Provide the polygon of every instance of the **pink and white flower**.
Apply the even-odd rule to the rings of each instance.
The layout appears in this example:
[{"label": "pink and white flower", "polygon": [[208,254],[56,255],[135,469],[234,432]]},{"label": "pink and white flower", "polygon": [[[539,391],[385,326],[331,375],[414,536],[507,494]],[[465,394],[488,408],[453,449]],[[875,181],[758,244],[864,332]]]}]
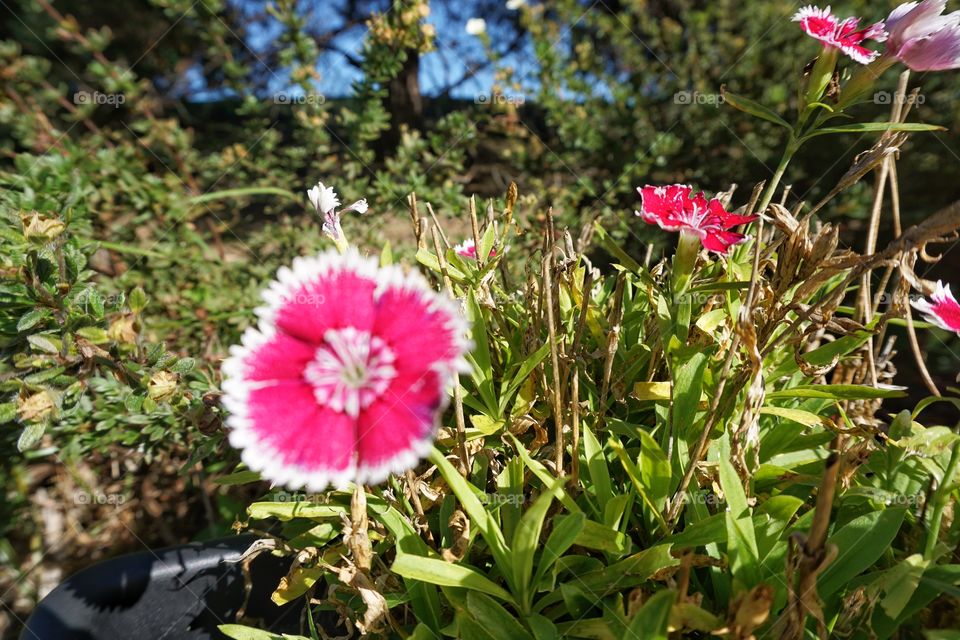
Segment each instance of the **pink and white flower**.
[{"label": "pink and white flower", "polygon": [[833,15],[830,6],[824,9],[809,5],[799,10],[793,17],[793,21],[798,22],[805,33],[820,41],[827,47],[837,48],[859,63],[868,64],[877,58],[881,53],[865,48],[862,44],[868,40],[883,42],[887,37],[884,22],[878,22],[865,29],[858,29],[860,18],[850,17],[841,21],[837,16]]},{"label": "pink and white flower", "polygon": [[901,5],[892,11],[887,20],[890,36],[886,46],[886,54],[898,59],[914,71],[934,71],[960,68],[960,11],[943,15],[946,5],[946,0],[924,0],[920,2],[909,2]]},{"label": "pink and white flower", "polygon": [[[454,250],[458,255],[475,260],[477,259],[477,251],[475,243],[472,239],[468,239],[463,242],[455,246]],[[492,246],[488,257],[496,257],[497,252],[495,247]]]},{"label": "pink and white flower", "polygon": [[263,292],[264,306],[256,310],[260,326],[248,329],[223,364],[223,404],[229,412],[230,443],[241,450],[244,463],[267,479],[288,487],[319,491],[331,484],[342,488],[347,482],[376,483],[414,466],[430,449],[437,422],[447,402],[447,387],[455,383],[459,372],[468,370],[465,355],[469,348],[466,322],[455,303],[434,291],[417,272],[404,273],[398,266],[380,267],[374,259],[361,257],[354,248],[342,254],[332,250],[315,257],[300,257],[278,271],[276,280]]},{"label": "pink and white flower", "polygon": [[336,242],[340,242],[343,237],[340,221],[342,214],[348,211],[355,211],[361,215],[368,210],[368,205],[365,199],[359,200],[341,210],[337,210],[341,203],[337,194],[332,187],[325,186],[321,181],[317,186],[312,187],[307,191],[308,197],[318,213],[323,218],[323,232]]},{"label": "pink and white flower", "polygon": [[930,300],[922,299],[912,301],[911,305],[923,314],[925,319],[929,322],[944,329],[960,333],[960,305],[951,293],[949,285],[944,286],[942,282],[938,280],[936,288]]},{"label": "pink and white flower", "polygon": [[649,224],[656,224],[665,230],[693,234],[700,238],[703,247],[712,252],[725,254],[730,246],[738,244],[746,239],[744,235],[730,231],[734,227],[752,222],[758,216],[743,216],[727,212],[718,199],[707,200],[702,192],[692,195],[692,187],[685,185],[676,184],[667,186],[647,186],[637,189],[641,197],[641,211],[634,212]]}]

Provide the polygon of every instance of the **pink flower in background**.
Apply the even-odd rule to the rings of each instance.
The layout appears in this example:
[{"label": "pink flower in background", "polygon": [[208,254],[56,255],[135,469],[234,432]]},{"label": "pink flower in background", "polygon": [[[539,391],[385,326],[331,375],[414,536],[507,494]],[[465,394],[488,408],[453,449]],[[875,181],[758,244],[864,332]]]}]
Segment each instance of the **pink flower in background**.
[{"label": "pink flower in background", "polygon": [[868,40],[883,42],[888,36],[883,22],[876,23],[865,29],[858,30],[859,18],[851,17],[841,21],[837,16],[833,15],[829,6],[825,9],[809,5],[799,10],[793,17],[793,21],[798,22],[805,33],[822,42],[825,46],[839,49],[859,63],[868,64],[881,54],[861,46]]},{"label": "pink flower in background", "polygon": [[730,231],[734,227],[754,221],[758,216],[743,216],[727,212],[718,199],[707,200],[702,192],[692,195],[692,186],[675,184],[668,186],[646,186],[638,189],[641,197],[641,210],[634,213],[650,224],[656,224],[665,230],[691,233],[699,237],[704,248],[715,253],[725,254],[729,247],[745,240],[746,236]]},{"label": "pink flower in background", "polygon": [[934,71],[960,68],[960,12],[942,15],[946,7],[946,0],[924,0],[920,2],[909,2],[901,5],[892,11],[887,20],[890,36],[886,46],[887,55],[897,58],[914,71]]},{"label": "pink flower in background", "polygon": [[939,280],[936,289],[931,297],[930,301],[923,299],[912,301],[911,306],[923,313],[926,320],[931,323],[948,330],[960,333],[960,305],[951,293],[949,285],[944,286]]},{"label": "pink flower in background", "polygon": [[355,211],[360,214],[366,213],[368,206],[366,200],[362,199],[337,212],[337,208],[341,204],[337,195],[333,188],[326,186],[321,182],[307,191],[310,200],[317,212],[323,219],[323,230],[326,235],[335,241],[339,241],[343,236],[340,221],[342,214],[348,211]]},{"label": "pink flower in background", "polygon": [[467,325],[454,302],[432,290],[419,273],[405,273],[398,267],[382,267],[349,248],[343,256],[332,250],[315,257],[295,259],[291,268],[283,267],[263,295],[266,305],[257,310],[260,327],[248,329],[223,365],[223,405],[229,410],[230,444],[241,449],[244,463],[267,479],[289,487],[319,491],[331,484],[342,488],[347,482],[376,483],[414,466],[430,449],[437,421],[447,401],[446,389],[466,367]]},{"label": "pink flower in background", "polygon": [[[460,256],[477,260],[477,251],[475,243],[472,239],[468,239],[454,247],[454,251]],[[495,257],[497,253],[496,249],[492,247],[488,257]]]}]

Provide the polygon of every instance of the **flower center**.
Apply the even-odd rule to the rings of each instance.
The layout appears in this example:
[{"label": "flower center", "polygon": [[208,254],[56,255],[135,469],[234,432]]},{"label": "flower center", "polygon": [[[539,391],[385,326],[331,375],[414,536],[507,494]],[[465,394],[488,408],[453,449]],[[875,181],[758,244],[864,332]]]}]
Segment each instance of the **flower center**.
[{"label": "flower center", "polygon": [[348,327],[341,329],[330,329],[324,335],[324,343],[317,349],[314,359],[305,367],[304,377],[314,388],[314,394],[319,404],[357,418],[360,410],[368,406],[376,399],[385,393],[397,373],[393,365],[395,358],[393,353],[382,339],[367,332]]}]

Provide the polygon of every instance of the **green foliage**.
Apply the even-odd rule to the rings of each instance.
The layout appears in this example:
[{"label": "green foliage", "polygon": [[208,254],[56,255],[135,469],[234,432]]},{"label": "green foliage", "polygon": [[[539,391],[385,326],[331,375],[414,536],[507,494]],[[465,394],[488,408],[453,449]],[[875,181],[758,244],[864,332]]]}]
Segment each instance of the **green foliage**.
[{"label": "green foliage", "polygon": [[[279,32],[270,61],[297,101],[273,99],[231,28],[224,3],[154,0],[149,10],[181,17],[202,62],[231,93],[221,104],[167,107],[147,70],[116,58],[110,29],[89,29],[37,2],[24,16],[78,67],[72,79],[43,52],[0,41],[2,74],[0,191],[0,450],[8,494],[1,532],[19,545],[35,531],[8,526],[29,511],[28,469],[42,461],[116,460],[133,451],[159,468],[176,452],[189,454],[172,472],[217,474],[221,513],[271,538],[274,551],[297,559],[273,601],[306,600],[308,610],[336,609],[355,627],[378,637],[665,638],[672,634],[894,637],[951,625],[960,588],[956,476],[960,447],[955,428],[917,421],[934,402],[960,406],[956,397],[926,399],[884,424],[884,403],[903,396],[879,342],[906,306],[909,278],[889,281],[890,311],[865,317],[854,305],[862,269],[909,267],[920,246],[910,246],[885,263],[839,249],[827,221],[849,210],[864,218],[856,186],[806,218],[772,206],[782,176],[806,180],[855,137],[910,133],[919,171],[903,191],[922,192],[921,211],[943,192],[922,187],[935,144],[922,136],[938,125],[880,120],[862,106],[829,103],[826,55],[799,89],[790,81],[817,52],[786,22],[788,7],[764,2],[745,13],[737,2],[636,2],[584,12],[584,2],[528,3],[516,16],[538,58],[536,96],[529,108],[454,108],[404,121],[391,108],[398,80],[435,45],[424,2],[401,3],[372,18],[363,48],[362,78],[343,99],[316,95],[318,44],[298,3],[284,0],[267,9]],[[314,253],[326,243],[301,193],[321,178],[350,200],[368,197],[372,212],[343,222],[357,244],[451,287],[472,324],[471,371],[459,379],[461,400],[443,418],[429,462],[381,487],[364,487],[366,525],[347,493],[261,495],[258,475],[241,467],[224,440],[218,403],[219,362],[248,325],[262,284],[295,255]],[[687,236],[672,262],[638,258],[632,205],[637,184],[687,179],[713,186],[770,178],[758,208],[768,216],[751,241],[719,259]],[[478,263],[448,248],[466,233],[465,175],[492,146],[500,168],[524,172],[525,194],[479,202],[479,256],[495,255]],[[407,224],[408,193],[436,208],[441,250]],[[62,102],[74,88],[124,97],[119,118],[106,118],[95,103]],[[229,638],[281,638],[241,625],[222,626]],[[944,80],[933,78],[928,95],[934,105],[950,93]],[[497,86],[525,87],[510,69],[501,68]],[[4,559],[21,551],[3,542]],[[729,207],[748,206],[741,191]],[[355,541],[370,541],[372,560]]]}]

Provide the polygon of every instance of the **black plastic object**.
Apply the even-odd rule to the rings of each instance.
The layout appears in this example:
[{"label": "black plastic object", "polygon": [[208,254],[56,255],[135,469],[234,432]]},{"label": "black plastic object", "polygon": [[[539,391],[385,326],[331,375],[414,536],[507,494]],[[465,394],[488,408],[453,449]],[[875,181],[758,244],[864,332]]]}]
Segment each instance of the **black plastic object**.
[{"label": "black plastic object", "polygon": [[[151,550],[117,557],[86,568],[67,579],[42,600],[27,622],[20,640],[209,640],[225,638],[217,629],[218,624],[233,623],[245,600],[243,571],[238,559],[256,538],[246,535],[158,550]],[[289,566],[289,560],[261,553],[250,563],[251,589],[245,612],[246,619],[257,619],[257,627],[277,633],[298,633],[303,603],[302,598],[279,608],[269,598]]]}]

